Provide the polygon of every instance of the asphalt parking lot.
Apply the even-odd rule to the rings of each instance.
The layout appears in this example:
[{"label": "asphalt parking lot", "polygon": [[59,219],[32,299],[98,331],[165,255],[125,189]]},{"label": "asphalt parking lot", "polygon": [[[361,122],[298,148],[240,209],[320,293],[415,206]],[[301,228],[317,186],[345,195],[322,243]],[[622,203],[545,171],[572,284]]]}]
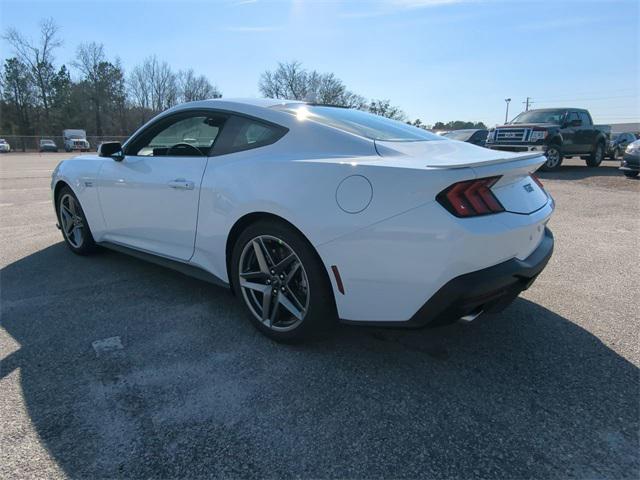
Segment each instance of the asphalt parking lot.
[{"label": "asphalt parking lot", "polygon": [[108,250],[90,258],[77,257],[64,248],[49,198],[50,171],[65,154],[11,154],[0,156],[1,308],[0,359],[0,478],[51,477],[96,478],[164,477],[445,478],[639,478],[639,415],[640,181],[624,178],[612,161],[590,170],[580,160],[568,160],[559,172],[540,176],[558,204],[550,225],[556,237],[556,253],[536,284],[504,312],[469,324],[422,330],[386,330],[341,326],[330,338],[311,344],[288,346],[273,343],[254,330],[228,291]]}]

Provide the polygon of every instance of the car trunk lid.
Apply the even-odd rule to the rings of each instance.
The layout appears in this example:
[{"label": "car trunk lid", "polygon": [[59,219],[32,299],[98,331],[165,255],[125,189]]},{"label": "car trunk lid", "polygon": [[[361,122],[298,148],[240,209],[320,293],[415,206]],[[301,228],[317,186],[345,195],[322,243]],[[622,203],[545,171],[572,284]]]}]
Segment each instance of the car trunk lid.
[{"label": "car trunk lid", "polygon": [[463,142],[444,140],[442,141],[408,142],[386,142],[376,141],[376,148],[381,157],[390,160],[398,166],[449,170],[460,169],[460,180],[500,176],[499,180],[491,189],[506,211],[519,214],[533,213],[543,207],[549,200],[547,193],[530,177],[546,160],[539,152],[522,154],[486,149]]}]

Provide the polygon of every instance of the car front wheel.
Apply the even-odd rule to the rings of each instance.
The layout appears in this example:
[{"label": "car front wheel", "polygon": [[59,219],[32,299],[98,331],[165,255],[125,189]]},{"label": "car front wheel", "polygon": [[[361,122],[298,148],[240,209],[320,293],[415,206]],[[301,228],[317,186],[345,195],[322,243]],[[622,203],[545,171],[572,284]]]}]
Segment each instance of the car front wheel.
[{"label": "car front wheel", "polygon": [[232,281],[235,293],[243,301],[252,322],[262,333],[277,341],[295,341],[312,337],[327,330],[335,324],[336,312],[332,290],[327,273],[317,254],[309,243],[298,231],[284,223],[262,219],[246,228],[239,237],[233,251],[231,265]]},{"label": "car front wheel", "polygon": [[84,213],[77,198],[73,192],[69,187],[65,186],[61,190],[57,196],[56,209],[60,228],[62,232],[65,242],[71,251],[80,255],[86,255],[91,253],[96,250],[96,245],[89,227]]},{"label": "car front wheel", "polygon": [[624,175],[628,178],[634,178],[638,176],[640,172],[636,171],[623,171]]},{"label": "car front wheel", "polygon": [[562,154],[559,147],[555,145],[550,145],[545,153],[547,160],[540,168],[541,171],[553,171],[558,169],[562,163]]}]

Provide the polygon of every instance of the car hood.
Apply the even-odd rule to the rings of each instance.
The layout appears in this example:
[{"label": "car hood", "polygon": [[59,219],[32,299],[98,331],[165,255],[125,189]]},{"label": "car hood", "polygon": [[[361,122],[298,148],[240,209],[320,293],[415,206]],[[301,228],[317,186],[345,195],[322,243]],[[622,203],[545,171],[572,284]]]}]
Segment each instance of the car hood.
[{"label": "car hood", "polygon": [[532,128],[536,127],[547,128],[560,128],[559,124],[549,123],[528,123],[524,124],[511,124],[501,125],[496,127],[497,129],[504,128]]},{"label": "car hood", "polygon": [[414,142],[393,142],[376,140],[375,145],[380,156],[389,161],[389,166],[417,168],[423,167],[444,168],[461,168],[496,164],[536,157],[540,156],[540,152],[530,153],[515,153],[488,149],[465,142],[450,140],[418,141]]}]

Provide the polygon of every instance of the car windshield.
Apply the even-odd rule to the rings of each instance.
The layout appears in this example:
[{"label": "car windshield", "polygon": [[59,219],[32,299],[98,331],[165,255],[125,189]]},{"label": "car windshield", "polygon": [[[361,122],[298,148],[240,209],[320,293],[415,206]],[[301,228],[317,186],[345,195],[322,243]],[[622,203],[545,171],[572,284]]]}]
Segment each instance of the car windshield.
[{"label": "car windshield", "polygon": [[475,131],[476,130],[456,130],[458,131],[452,131],[443,133],[440,135],[453,140],[465,141],[468,140]]},{"label": "car windshield", "polygon": [[509,123],[513,124],[534,123],[544,123],[561,124],[567,110],[536,110],[532,111],[524,112],[520,114]]},{"label": "car windshield", "polygon": [[41,140],[41,144],[46,145],[51,145],[55,143],[51,140]]},{"label": "car windshield", "polygon": [[419,128],[408,125],[402,122],[354,109],[328,106],[301,104],[297,103],[273,106],[273,108],[295,115],[299,121],[313,121],[374,140],[393,141],[420,141],[443,140],[440,136]]}]

